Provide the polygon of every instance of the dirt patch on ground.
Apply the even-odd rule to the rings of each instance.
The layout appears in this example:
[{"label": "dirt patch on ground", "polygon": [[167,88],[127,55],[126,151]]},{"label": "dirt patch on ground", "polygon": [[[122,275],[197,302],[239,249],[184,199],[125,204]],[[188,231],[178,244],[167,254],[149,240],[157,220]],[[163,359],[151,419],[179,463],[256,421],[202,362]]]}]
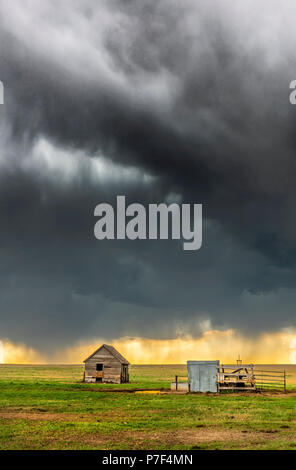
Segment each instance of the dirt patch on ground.
[{"label": "dirt patch on ground", "polygon": [[44,411],[24,410],[17,410],[13,409],[8,411],[7,410],[3,411],[0,410],[0,419],[15,420],[47,421],[56,422],[91,422],[93,423],[107,420],[106,418],[110,421],[118,421],[118,419],[122,419],[129,416],[125,413],[117,413],[113,412],[111,416],[110,413],[99,412],[101,413],[76,414],[72,413],[57,413]]},{"label": "dirt patch on ground", "polygon": [[[163,440],[171,445],[178,444],[195,444],[200,442],[223,441],[228,441],[251,440],[255,438],[262,441],[266,440],[266,436],[262,436],[262,432],[248,431],[230,430],[210,428],[203,428],[194,429],[158,432],[149,432],[137,433],[137,439],[141,438],[145,439],[149,438],[155,440]],[[270,438],[269,434],[267,438]]]},{"label": "dirt patch on ground", "polygon": [[60,413],[36,412],[20,412],[11,411],[7,412],[0,412],[0,419],[9,419],[16,420],[14,419],[20,420],[25,419],[23,420],[44,421],[53,421],[57,422],[66,421],[91,421],[94,419],[90,419],[89,416],[85,416],[76,414]]},{"label": "dirt patch on ground", "polygon": [[160,388],[148,388],[150,389],[144,388],[93,388],[89,388],[73,389],[65,388],[64,391],[79,392],[83,392],[104,393],[124,393],[131,394],[143,392],[151,393],[155,392],[162,393],[173,393],[170,389],[162,387]]},{"label": "dirt patch on ground", "polygon": [[243,448],[249,445],[256,446],[271,441],[277,437],[276,434],[270,433],[246,431],[211,429],[200,428],[202,429],[198,429],[167,431],[148,431],[137,431],[133,432],[129,431],[125,431],[117,432],[116,435],[104,435],[100,433],[85,435],[71,435],[71,441],[79,443],[82,446],[98,447],[105,449],[116,448],[116,446],[124,444],[130,449],[155,449],[161,446],[166,446],[170,448],[174,446],[188,446],[197,447],[202,444],[214,442],[235,443],[235,449]]}]

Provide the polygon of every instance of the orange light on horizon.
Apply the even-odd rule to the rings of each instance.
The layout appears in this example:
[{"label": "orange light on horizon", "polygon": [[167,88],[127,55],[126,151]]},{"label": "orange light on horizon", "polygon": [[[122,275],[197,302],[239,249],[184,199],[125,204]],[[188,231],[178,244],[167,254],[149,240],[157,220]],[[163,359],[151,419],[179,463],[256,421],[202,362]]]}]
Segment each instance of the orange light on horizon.
[{"label": "orange light on horizon", "polygon": [[[213,330],[206,331],[198,338],[187,337],[164,340],[160,339],[126,338],[122,338],[111,341],[115,348],[133,364],[172,364],[185,363],[191,359],[205,360],[218,359],[223,363],[235,363],[239,353],[244,363],[271,364],[296,364],[296,333],[291,331],[284,331],[272,333],[265,333],[254,338],[243,336],[233,329],[223,331]],[[3,341],[4,356],[2,361],[8,364],[16,363],[21,364],[47,363],[76,364],[80,363],[102,344],[108,342],[102,338],[98,338],[91,341],[78,343],[66,348],[55,350],[50,354],[42,354],[38,351],[21,344],[14,344],[8,341]]]}]

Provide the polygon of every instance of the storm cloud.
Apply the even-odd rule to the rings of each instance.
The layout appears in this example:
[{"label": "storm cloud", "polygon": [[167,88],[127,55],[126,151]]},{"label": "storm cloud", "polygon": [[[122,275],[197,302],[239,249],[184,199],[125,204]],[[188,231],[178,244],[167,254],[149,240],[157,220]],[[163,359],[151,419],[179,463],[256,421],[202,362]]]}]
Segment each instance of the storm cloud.
[{"label": "storm cloud", "polygon": [[[296,301],[295,130],[296,108],[289,103],[289,84],[295,77],[295,54],[296,32],[293,22],[296,9],[294,1],[254,1],[141,1],[15,0],[10,3],[0,0],[0,77],[5,87],[5,103],[0,109],[0,336],[15,341],[22,341],[40,349],[100,336],[111,340],[124,336],[139,336],[149,338],[174,338],[187,333],[197,337],[206,328],[235,328],[249,335],[295,326],[294,306]],[[115,203],[117,195],[126,195],[129,202],[150,203],[172,201],[204,204],[203,248],[196,252],[184,252],[179,241],[97,241],[93,234],[95,206],[102,202]]]}]

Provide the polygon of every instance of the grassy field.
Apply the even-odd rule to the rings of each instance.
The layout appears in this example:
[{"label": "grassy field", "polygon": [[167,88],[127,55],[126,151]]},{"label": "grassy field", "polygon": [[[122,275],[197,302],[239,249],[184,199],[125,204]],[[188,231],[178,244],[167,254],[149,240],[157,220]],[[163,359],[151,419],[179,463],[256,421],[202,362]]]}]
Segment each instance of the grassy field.
[{"label": "grassy field", "polygon": [[[175,375],[186,376],[186,366],[131,366],[131,384],[122,385],[82,384],[83,366],[15,366],[1,365],[0,370],[0,449],[187,449],[296,449],[296,366],[287,366],[289,390],[287,394],[269,392],[250,394],[245,393],[212,395],[190,394],[182,395],[165,392]],[[162,390],[162,393],[134,393],[138,389]]]}]

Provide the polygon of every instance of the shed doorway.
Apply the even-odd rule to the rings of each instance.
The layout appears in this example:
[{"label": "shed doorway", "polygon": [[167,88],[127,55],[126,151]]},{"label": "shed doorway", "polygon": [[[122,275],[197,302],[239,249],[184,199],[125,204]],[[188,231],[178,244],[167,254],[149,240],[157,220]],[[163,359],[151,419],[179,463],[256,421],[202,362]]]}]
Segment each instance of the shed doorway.
[{"label": "shed doorway", "polygon": [[97,383],[101,383],[103,382],[104,372],[104,365],[101,363],[97,363],[96,366],[96,381]]},{"label": "shed doorway", "polygon": [[122,383],[127,383],[129,382],[129,378],[128,367],[127,365],[122,365],[121,380]]}]

